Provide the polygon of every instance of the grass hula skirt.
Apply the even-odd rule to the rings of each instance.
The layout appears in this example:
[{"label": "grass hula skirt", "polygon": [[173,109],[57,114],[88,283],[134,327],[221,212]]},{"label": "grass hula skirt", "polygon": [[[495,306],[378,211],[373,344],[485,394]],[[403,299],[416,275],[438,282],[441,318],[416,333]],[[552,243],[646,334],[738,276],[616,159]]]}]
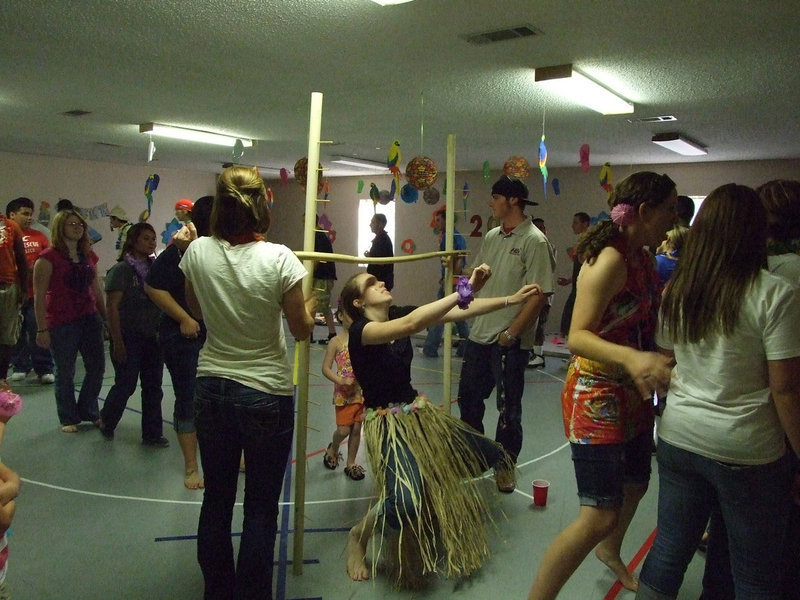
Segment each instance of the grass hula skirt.
[{"label": "grass hula skirt", "polygon": [[[401,519],[399,536],[373,536],[379,545],[373,565],[374,570],[384,544],[397,545],[387,554],[398,563],[390,566],[397,587],[415,587],[420,578],[432,573],[439,573],[449,577],[465,577],[476,571],[490,554],[484,521],[489,507],[474,478],[491,466],[500,466],[513,470],[513,463],[501,449],[502,465],[487,465],[487,459],[468,443],[467,437],[478,435],[471,427],[434,406],[423,397],[418,397],[412,404],[367,411],[362,431],[379,496],[374,510],[383,507],[387,497],[386,482],[389,449],[397,448],[396,456],[407,451],[416,461],[423,487],[417,490],[408,475],[408,465],[397,459],[396,495],[412,493],[417,514],[413,518]],[[382,534],[389,528],[382,517],[376,526]]]}]

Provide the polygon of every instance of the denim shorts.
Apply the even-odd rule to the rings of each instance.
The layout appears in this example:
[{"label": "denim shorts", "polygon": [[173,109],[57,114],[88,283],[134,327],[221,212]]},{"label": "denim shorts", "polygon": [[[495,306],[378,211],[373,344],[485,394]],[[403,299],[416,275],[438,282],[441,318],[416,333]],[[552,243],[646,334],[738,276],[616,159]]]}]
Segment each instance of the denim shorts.
[{"label": "denim shorts", "polygon": [[622,506],[624,484],[628,483],[648,485],[651,472],[652,449],[653,445],[652,435],[648,434],[640,435],[625,443],[619,444],[571,444],[572,457],[577,483],[580,505],[607,508]]}]

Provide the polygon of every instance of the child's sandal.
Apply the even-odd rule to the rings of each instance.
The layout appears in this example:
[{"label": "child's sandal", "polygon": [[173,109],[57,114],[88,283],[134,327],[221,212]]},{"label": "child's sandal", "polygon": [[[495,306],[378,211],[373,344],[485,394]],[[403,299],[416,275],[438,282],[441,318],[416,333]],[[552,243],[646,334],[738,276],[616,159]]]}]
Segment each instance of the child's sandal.
[{"label": "child's sandal", "polygon": [[361,465],[355,464],[349,467],[345,467],[344,472],[347,476],[353,480],[358,481],[365,479],[365,470]]},{"label": "child's sandal", "polygon": [[331,442],[328,446],[324,454],[323,459],[323,463],[325,467],[331,470],[335,470],[338,466],[339,461],[341,458],[341,453],[331,454],[330,452],[332,448],[333,444]]}]

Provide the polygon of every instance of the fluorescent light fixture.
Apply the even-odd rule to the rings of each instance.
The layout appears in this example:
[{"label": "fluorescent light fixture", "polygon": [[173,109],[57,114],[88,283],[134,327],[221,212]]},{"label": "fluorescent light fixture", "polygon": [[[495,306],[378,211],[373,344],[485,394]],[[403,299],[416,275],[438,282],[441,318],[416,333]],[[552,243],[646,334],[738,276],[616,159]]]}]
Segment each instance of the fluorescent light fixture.
[{"label": "fluorescent light fixture", "polygon": [[675,132],[655,134],[651,141],[672,151],[685,156],[698,156],[707,154],[707,149],[702,145]]},{"label": "fluorescent light fixture", "polygon": [[561,96],[579,103],[604,115],[613,114],[625,114],[634,112],[634,105],[616,94],[597,82],[574,69],[571,64],[537,68],[535,68],[535,81],[540,83],[552,89]]},{"label": "fluorescent light fixture", "polygon": [[405,3],[412,1],[413,0],[372,0],[373,2],[382,6],[402,4]]},{"label": "fluorescent light fixture", "polygon": [[342,165],[379,171],[388,171],[388,166],[384,163],[354,157],[340,156],[335,156],[331,158],[331,162]]},{"label": "fluorescent light fixture", "polygon": [[249,139],[228,135],[198,130],[161,124],[155,123],[144,123],[139,125],[139,129],[140,133],[147,133],[153,135],[203,143],[233,147],[237,139],[241,140],[244,147],[253,147],[253,141]]}]

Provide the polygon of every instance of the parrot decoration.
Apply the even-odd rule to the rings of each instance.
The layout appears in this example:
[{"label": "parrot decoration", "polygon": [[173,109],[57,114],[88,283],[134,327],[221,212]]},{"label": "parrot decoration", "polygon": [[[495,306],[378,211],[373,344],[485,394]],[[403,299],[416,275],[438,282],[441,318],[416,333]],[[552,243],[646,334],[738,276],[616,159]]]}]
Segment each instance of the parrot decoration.
[{"label": "parrot decoration", "polygon": [[462,198],[464,209],[464,213],[467,214],[467,206],[470,193],[470,188],[469,183],[465,181],[464,185],[462,189]]},{"label": "parrot decoration", "polygon": [[374,210],[376,210],[376,206],[380,199],[380,192],[377,186],[374,182],[370,182],[370,190],[369,195],[373,202]]},{"label": "parrot decoration", "polygon": [[610,163],[606,162],[601,169],[600,176],[600,185],[607,193],[610,196],[614,188],[612,182],[612,172]]},{"label": "parrot decoration", "polygon": [[147,201],[147,209],[140,214],[140,221],[147,221],[151,213],[153,198],[152,194],[157,188],[161,179],[158,174],[151,174],[147,179],[145,184],[144,191]]},{"label": "parrot decoration", "polygon": [[400,142],[395,139],[390,147],[387,158],[387,165],[393,177],[394,190],[399,189],[400,163],[402,159],[402,154],[400,148]]},{"label": "parrot decoration", "polygon": [[283,168],[281,168],[279,173],[280,177],[281,183],[283,186],[287,186],[289,183],[289,175],[287,169]]},{"label": "parrot decoration", "polygon": [[590,168],[590,146],[587,144],[582,144],[579,149],[579,162],[583,171],[584,172],[588,172]]},{"label": "parrot decoration", "polygon": [[541,137],[541,141],[539,145],[539,167],[542,174],[543,180],[543,186],[545,198],[547,197],[547,187],[548,171],[546,166],[547,158],[547,149],[545,143],[545,137],[544,132]]}]

